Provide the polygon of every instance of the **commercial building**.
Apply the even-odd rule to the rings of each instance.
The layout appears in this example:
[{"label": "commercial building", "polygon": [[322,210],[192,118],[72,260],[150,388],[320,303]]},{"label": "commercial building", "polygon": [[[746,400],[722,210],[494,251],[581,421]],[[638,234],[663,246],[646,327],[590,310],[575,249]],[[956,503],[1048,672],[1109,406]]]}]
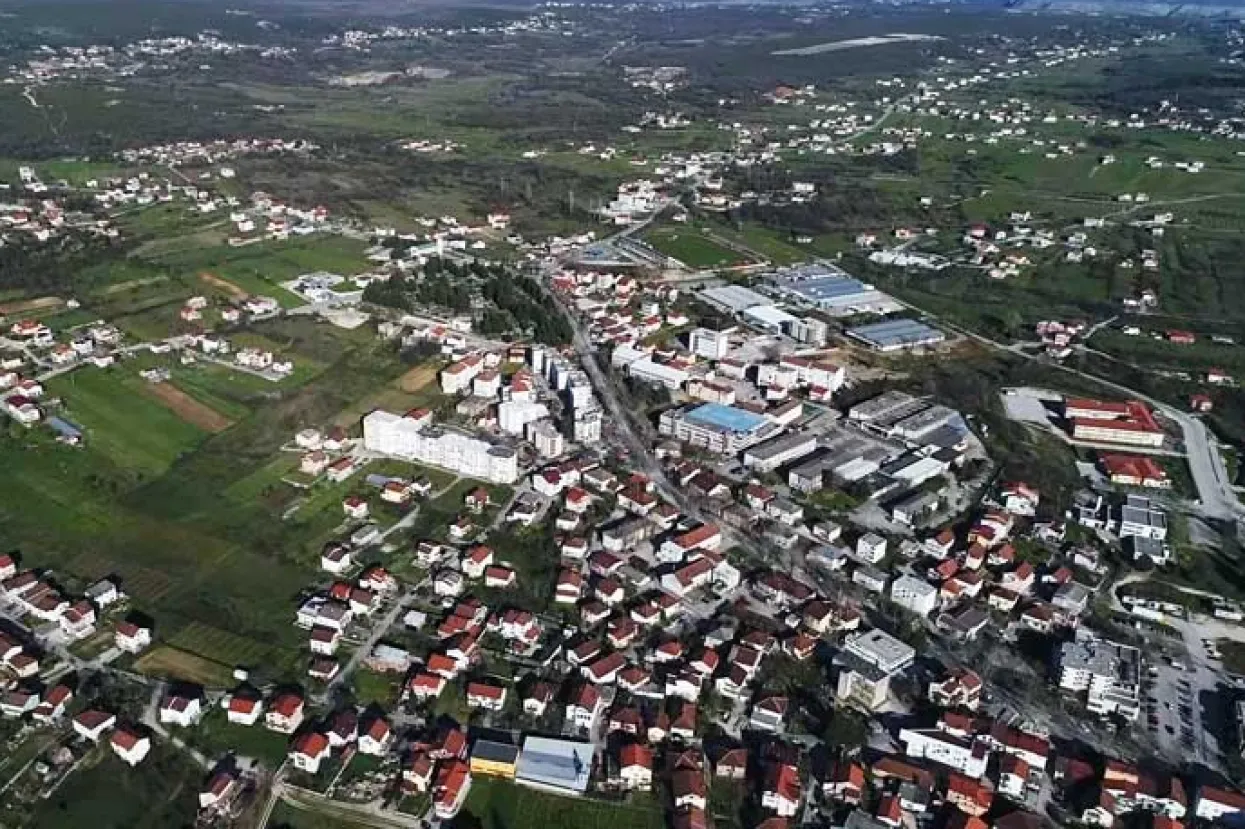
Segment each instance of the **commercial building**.
[{"label": "commercial building", "polygon": [[924,323],[909,319],[894,319],[851,328],[845,332],[848,336],[880,352],[887,353],[939,344],[945,341],[945,335],[940,331]]},{"label": "commercial building", "polygon": [[725,357],[729,350],[730,344],[729,337],[735,332],[735,328],[729,328],[719,331],[703,328],[696,328],[689,334],[689,350],[698,357],[711,360],[719,360]]},{"label": "commercial building", "polygon": [[1093,442],[1110,443],[1158,448],[1163,446],[1165,435],[1147,406],[1139,401],[1109,402],[1080,398],[1069,398],[1064,401],[1064,416],[1070,427],[1074,439]]},{"label": "commercial building", "polygon": [[482,739],[477,739],[472,748],[470,759],[470,770],[472,774],[501,777],[505,779],[515,779],[520,751],[519,747],[511,744]]},{"label": "commercial building", "polygon": [[901,305],[888,295],[852,277],[832,264],[810,264],[782,270],[769,275],[769,281],[778,292],[794,301],[816,307],[836,316],[846,316],[863,313],[882,314],[893,313],[901,309]]},{"label": "commercial building", "polygon": [[744,465],[758,472],[765,473],[807,456],[818,448],[817,436],[809,432],[801,432],[777,437],[746,449],[743,458]]},{"label": "commercial building", "polygon": [[710,305],[722,311],[734,314],[738,314],[749,308],[762,305],[772,305],[771,301],[766,297],[747,288],[736,285],[724,285],[718,287],[708,288],[698,292],[698,297]]},{"label": "commercial building", "polygon": [[690,409],[671,409],[662,413],[659,423],[659,433],[716,453],[733,455],[780,433],[782,428],[765,417],[741,408],[712,403],[706,403]]},{"label": "commercial building", "polygon": [[535,736],[527,736],[518,761],[515,779],[519,783],[534,788],[565,794],[581,794],[586,791],[594,760],[596,748],[593,743]]},{"label": "commercial building", "polygon": [[671,390],[679,390],[687,383],[690,374],[681,366],[655,361],[650,353],[623,344],[615,348],[611,356],[612,365],[623,370],[631,377],[648,384],[661,386]]},{"label": "commercial building", "polygon": [[427,418],[417,419],[378,410],[363,417],[364,447],[370,451],[402,459],[441,467],[466,476],[501,484],[509,484],[519,480],[518,454],[510,448],[488,442],[454,430],[428,425]]},{"label": "commercial building", "polygon": [[1129,720],[1137,719],[1140,709],[1141,655],[1137,648],[1100,639],[1084,629],[1078,629],[1073,641],[1061,645],[1058,656],[1059,688],[1077,694],[1085,694],[1088,710],[1098,714],[1117,714]]}]

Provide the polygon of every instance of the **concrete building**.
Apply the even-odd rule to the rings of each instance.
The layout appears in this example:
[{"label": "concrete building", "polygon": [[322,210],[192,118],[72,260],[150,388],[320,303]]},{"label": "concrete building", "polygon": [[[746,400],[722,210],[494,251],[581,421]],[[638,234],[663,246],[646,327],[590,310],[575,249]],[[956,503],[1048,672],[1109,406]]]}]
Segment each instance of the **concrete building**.
[{"label": "concrete building", "polygon": [[659,423],[659,433],[716,453],[733,455],[782,432],[782,428],[761,415],[740,408],[709,403],[689,409],[670,409],[662,413]]},{"label": "concrete building", "polygon": [[437,466],[468,476],[502,484],[514,483],[519,477],[517,453],[512,449],[485,441],[457,431],[433,426],[378,409],[363,418],[364,448],[380,454]]},{"label": "concrete building", "polygon": [[836,695],[840,701],[872,711],[879,709],[887,700],[890,678],[914,663],[915,650],[901,641],[878,629],[852,636],[836,656],[835,661],[840,667]]},{"label": "concrete building", "polygon": [[923,729],[904,729],[899,731],[899,741],[905,745],[905,754],[912,758],[932,761],[976,780],[984,777],[991,753],[988,744],[982,740],[972,740],[959,737],[937,728]]},{"label": "concrete building", "polygon": [[744,451],[743,461],[744,465],[758,472],[766,473],[810,455],[817,449],[818,443],[816,435],[810,432],[801,432],[778,437],[753,446]]},{"label": "concrete building", "polygon": [[1078,629],[1074,640],[1061,645],[1058,656],[1059,687],[1068,692],[1085,695],[1088,709],[1097,714],[1117,714],[1129,720],[1136,719],[1140,712],[1141,655],[1137,648],[1100,639],[1084,629]]},{"label": "concrete building", "polygon": [[736,329],[732,327],[719,331],[703,328],[696,328],[689,334],[689,350],[698,357],[710,360],[719,360],[725,357],[729,350],[730,345],[729,340],[730,335],[734,333]]},{"label": "concrete building", "polygon": [[581,794],[586,791],[596,752],[596,746],[589,742],[567,740],[529,735],[525,740],[519,757],[515,779],[518,783],[534,788],[564,794]]},{"label": "concrete building", "polygon": [[1161,542],[1167,538],[1167,523],[1165,514],[1153,500],[1143,496],[1129,495],[1121,508],[1118,535],[1121,539],[1132,537],[1146,538]]},{"label": "concrete building", "polygon": [[890,597],[892,601],[908,610],[921,616],[927,616],[934,611],[938,603],[939,589],[925,581],[906,574],[896,579],[892,584],[890,590]]}]

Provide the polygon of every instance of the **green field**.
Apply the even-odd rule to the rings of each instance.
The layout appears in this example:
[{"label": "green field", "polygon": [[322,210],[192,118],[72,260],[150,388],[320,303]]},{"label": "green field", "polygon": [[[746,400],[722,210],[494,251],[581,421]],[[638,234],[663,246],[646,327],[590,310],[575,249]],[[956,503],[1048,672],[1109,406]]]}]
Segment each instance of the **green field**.
[{"label": "green field", "polygon": [[152,750],[143,763],[132,769],[103,746],[93,752],[99,761],[77,770],[59,787],[50,799],[38,802],[26,825],[40,829],[164,829],[192,824],[197,810],[197,794],[203,778],[203,770],[187,761],[174,749],[154,740]]},{"label": "green field", "polygon": [[54,378],[47,382],[47,394],[63,398],[67,418],[84,428],[84,440],[121,467],[146,475],[156,475],[166,470],[179,456],[195,447],[206,434],[180,418],[168,408],[144,393],[145,382],[122,366],[102,370],[88,366]]},{"label": "green field", "polygon": [[666,255],[678,260],[688,267],[697,268],[727,267],[747,263],[748,258],[720,244],[693,227],[671,227],[656,228],[644,235],[644,241],[657,250]]},{"label": "green field", "polygon": [[366,829],[370,824],[352,822],[349,818],[326,814],[321,810],[297,808],[283,801],[278,803],[274,809],[267,825],[272,829]]},{"label": "green field", "polygon": [[[138,609],[154,617],[156,638],[175,647],[156,648],[138,664],[158,674],[223,686],[234,663],[254,664],[257,674],[273,680],[301,677],[303,637],[290,623],[300,593],[316,577],[319,547],[341,519],[336,493],[312,521],[280,521],[292,490],[278,482],[298,460],[277,450],[301,428],[325,425],[347,405],[391,383],[408,368],[384,348],[326,327],[295,324],[264,330],[293,352],[323,357],[338,355],[302,388],[273,389],[264,397],[246,397],[249,413],[224,432],[209,437],[187,426],[161,405],[112,381],[118,373],[86,368],[58,379],[51,393],[66,399],[67,416],[87,428],[86,445],[75,449],[57,444],[41,429],[0,430],[0,459],[8,472],[0,482],[0,545],[21,550],[28,565],[53,567],[71,590],[104,575],[117,575]],[[228,394],[227,375],[213,376],[214,392]]]},{"label": "green field", "polygon": [[579,829],[606,824],[617,829],[661,829],[665,824],[665,814],[653,803],[640,806],[623,803],[607,803],[584,798],[571,798],[540,792],[497,779],[476,777],[462,811],[452,824],[455,829],[563,829]]},{"label": "green field", "polygon": [[289,736],[271,731],[264,727],[262,718],[253,726],[245,726],[229,722],[221,709],[215,708],[208,712],[198,726],[180,733],[183,738],[210,757],[222,756],[228,753],[257,760],[273,771],[285,761],[290,742]]}]

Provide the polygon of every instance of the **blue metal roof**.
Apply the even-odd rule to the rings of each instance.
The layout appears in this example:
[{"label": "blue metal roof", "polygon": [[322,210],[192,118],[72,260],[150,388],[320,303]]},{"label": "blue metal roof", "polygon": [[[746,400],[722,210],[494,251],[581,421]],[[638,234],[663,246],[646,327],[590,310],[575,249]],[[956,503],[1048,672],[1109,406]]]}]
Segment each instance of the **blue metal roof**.
[{"label": "blue metal roof", "polygon": [[748,433],[758,428],[767,422],[763,416],[738,408],[716,403],[706,403],[685,414],[685,420],[736,433]]}]

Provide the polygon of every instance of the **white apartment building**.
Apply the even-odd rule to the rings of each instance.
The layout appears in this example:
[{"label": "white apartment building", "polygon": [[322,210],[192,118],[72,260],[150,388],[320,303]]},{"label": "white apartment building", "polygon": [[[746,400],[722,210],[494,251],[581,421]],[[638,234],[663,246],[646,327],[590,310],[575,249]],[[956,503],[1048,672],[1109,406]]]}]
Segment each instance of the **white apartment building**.
[{"label": "white apartment building", "polygon": [[890,597],[895,603],[908,610],[921,616],[927,616],[937,607],[939,590],[925,581],[906,574],[896,579],[891,585]]},{"label": "white apartment building", "polygon": [[703,328],[696,328],[689,334],[689,350],[698,357],[711,360],[719,360],[724,358],[728,352],[730,347],[729,336],[737,329],[729,328],[719,331]]},{"label": "white apartment building", "polygon": [[364,447],[373,452],[445,468],[463,475],[501,484],[513,483],[519,479],[518,457],[514,450],[482,440],[460,432],[424,424],[403,416],[377,410],[363,418]]},{"label": "white apartment building", "polygon": [[1084,629],[1077,629],[1075,640],[1062,644],[1059,653],[1059,685],[1062,690],[1085,695],[1088,708],[1091,712],[1104,715],[1114,713],[1130,720],[1136,719],[1140,712],[1141,656],[1137,648],[1100,639]]},{"label": "white apartment building", "polygon": [[981,779],[985,775],[991,752],[987,743],[981,740],[969,740],[958,737],[936,728],[924,729],[905,729],[899,731],[899,740],[905,745],[905,754],[915,759],[926,759],[940,764],[974,779]]}]

